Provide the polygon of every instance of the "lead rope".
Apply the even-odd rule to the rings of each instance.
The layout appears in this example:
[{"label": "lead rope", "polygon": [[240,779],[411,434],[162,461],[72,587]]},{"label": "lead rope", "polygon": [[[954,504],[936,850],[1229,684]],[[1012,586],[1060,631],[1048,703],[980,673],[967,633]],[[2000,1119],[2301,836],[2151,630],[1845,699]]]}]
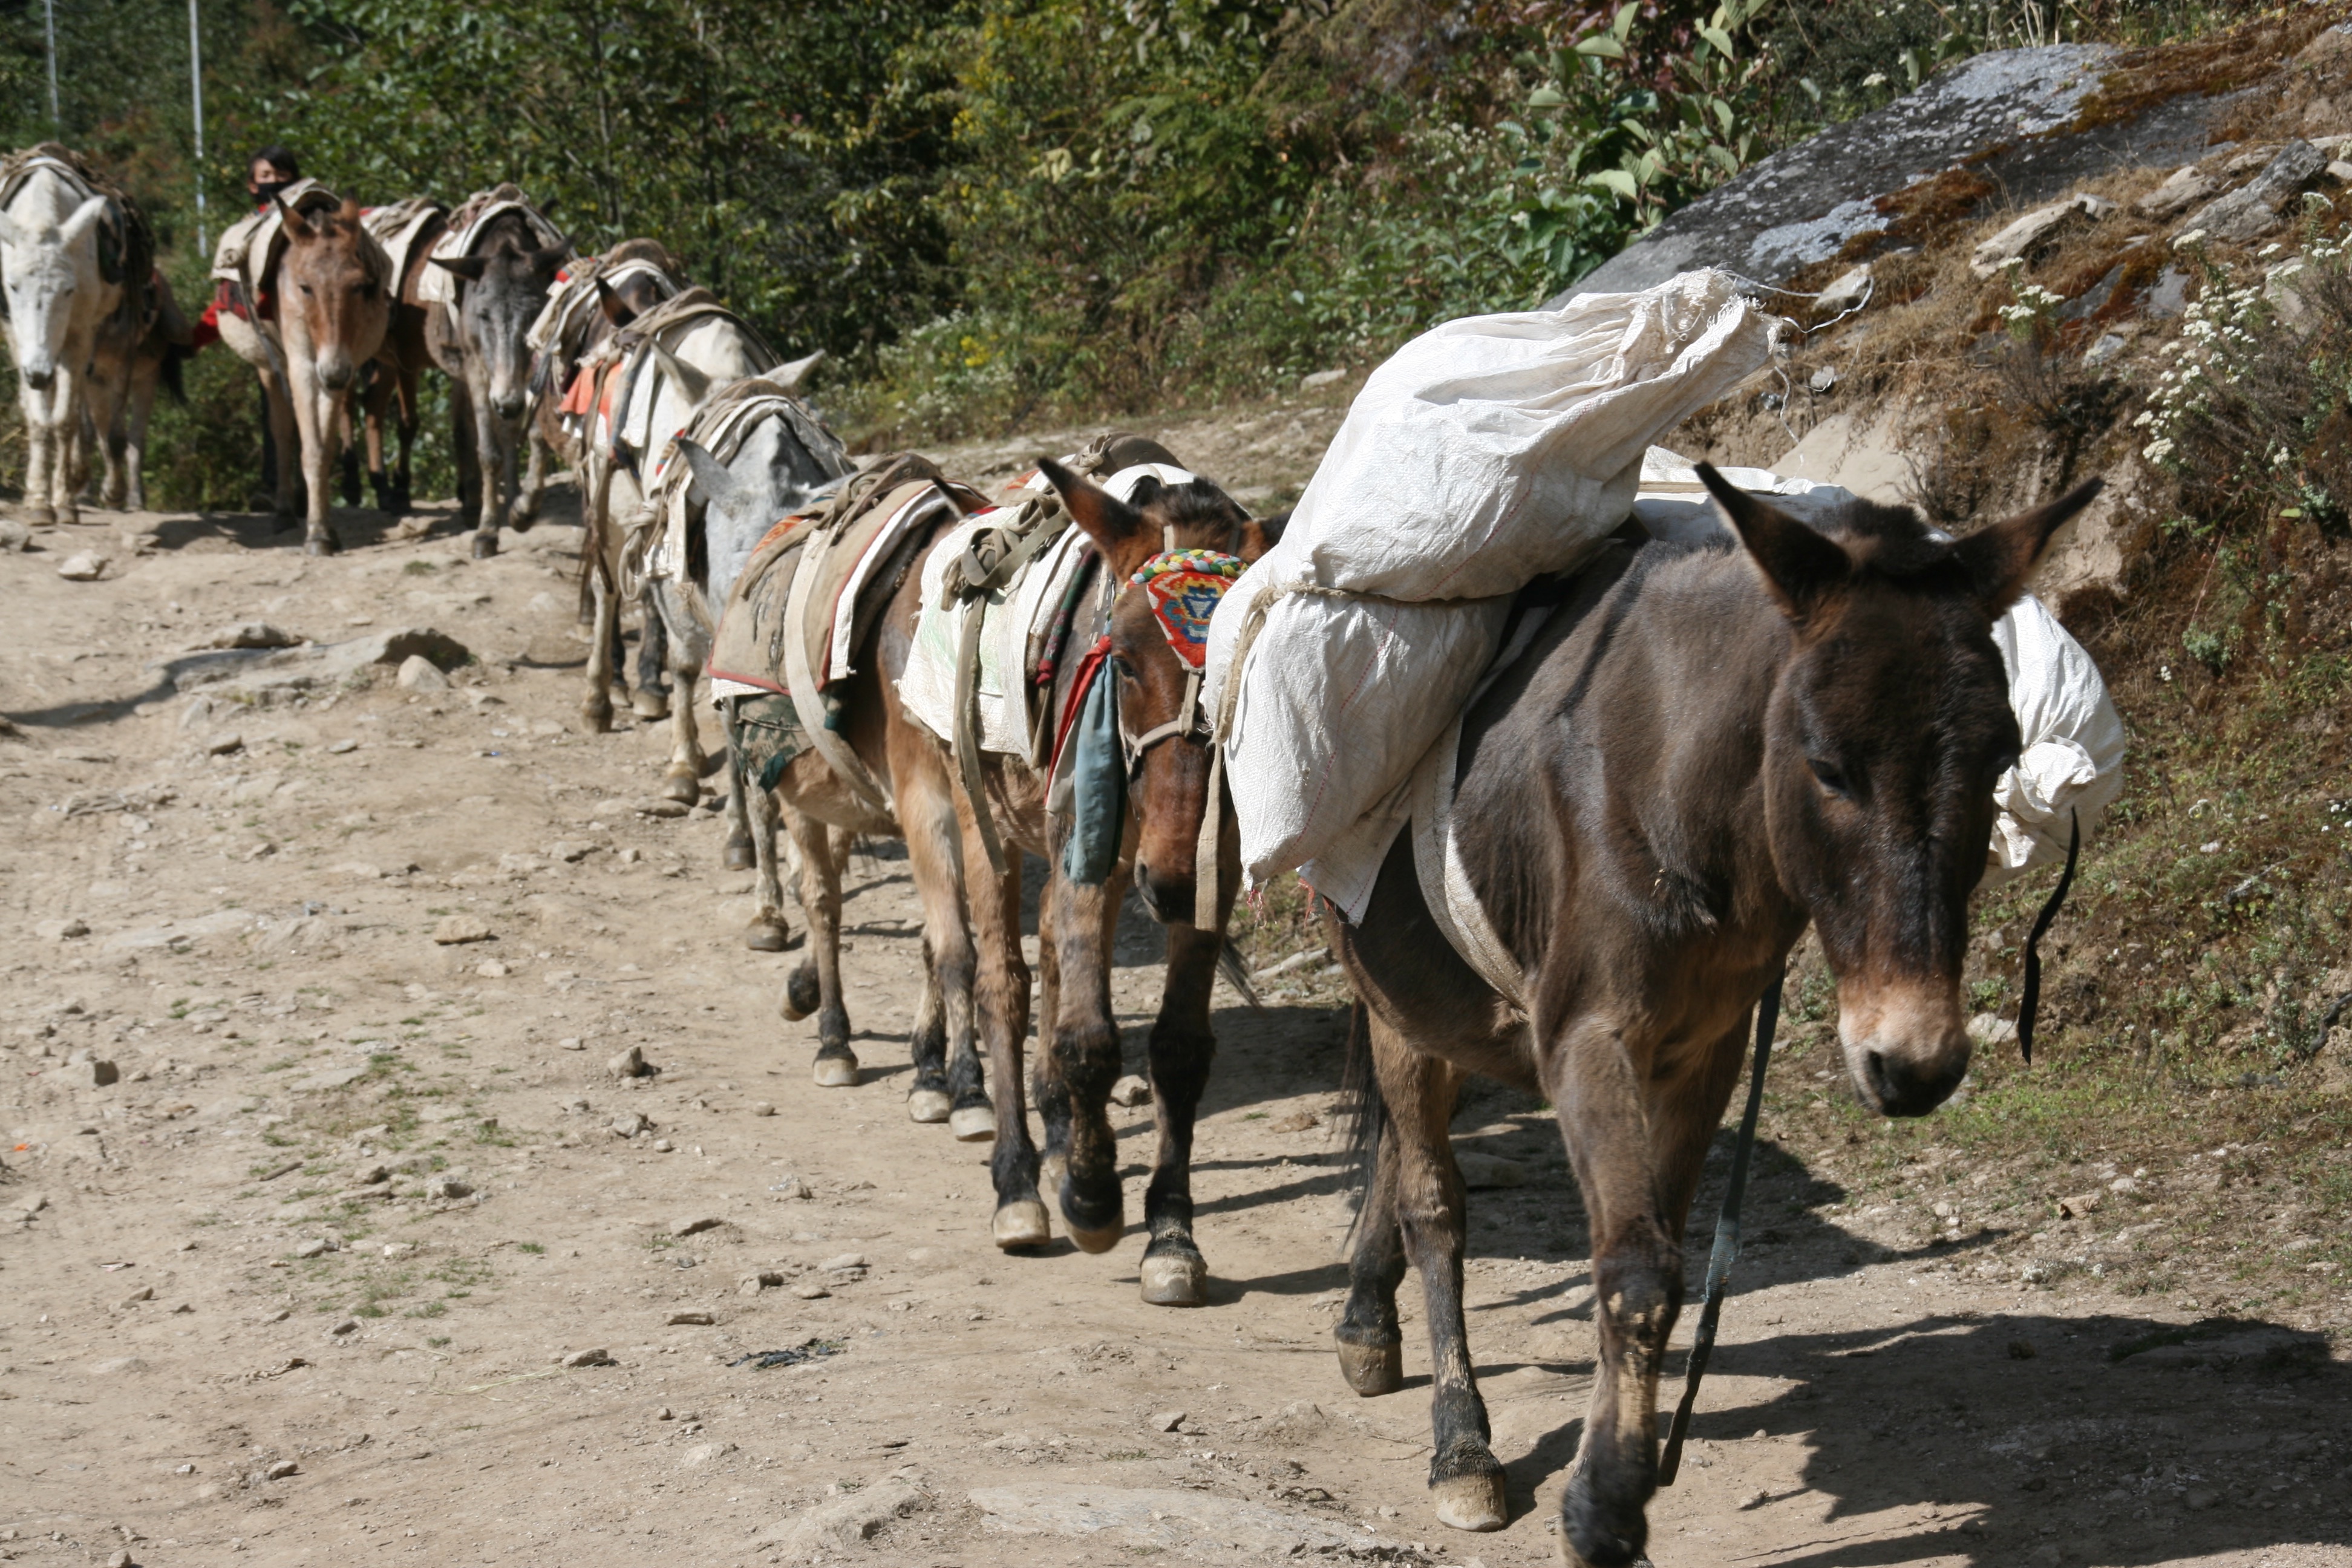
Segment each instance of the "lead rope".
[{"label": "lead rope", "polygon": [[1696,1402],[1716,1339],[1727,1274],[1740,1249],[1740,1211],[1760,1110],[1766,1071],[1777,1026],[1785,974],[1774,978],[1759,1002],[1755,1056],[1748,1096],[1734,1149],[1733,1159],[1706,1274],[1701,1313],[1688,1361],[1685,1387],[1672,1422],[1659,1465],[1657,1485],[1662,1488],[1674,1484]]},{"label": "lead rope", "polygon": [[2018,1037],[2023,1061],[2031,1065],[2032,1039],[2037,1020],[2041,972],[2038,945],[2061,908],[2075,874],[2080,841],[2079,815],[2070,807],[2070,842],[2062,877],[2039,913],[2027,939],[2021,999],[2017,1023]]}]

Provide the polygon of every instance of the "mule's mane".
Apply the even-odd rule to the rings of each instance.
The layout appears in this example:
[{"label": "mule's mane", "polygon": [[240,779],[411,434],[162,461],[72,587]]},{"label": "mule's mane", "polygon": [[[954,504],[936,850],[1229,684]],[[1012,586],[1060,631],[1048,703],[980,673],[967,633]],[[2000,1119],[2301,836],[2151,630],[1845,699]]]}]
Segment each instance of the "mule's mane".
[{"label": "mule's mane", "polygon": [[1245,520],[1247,512],[1215,483],[1203,479],[1197,479],[1177,486],[1161,485],[1143,496],[1136,504],[1136,510],[1162,525],[1175,528],[1231,526],[1237,513]]},{"label": "mule's mane", "polygon": [[1858,498],[1825,514],[1817,531],[1843,545],[1859,568],[1900,584],[1924,585],[1919,580],[1941,575],[1955,564],[1954,541],[1938,533],[1912,507],[1878,503]]}]

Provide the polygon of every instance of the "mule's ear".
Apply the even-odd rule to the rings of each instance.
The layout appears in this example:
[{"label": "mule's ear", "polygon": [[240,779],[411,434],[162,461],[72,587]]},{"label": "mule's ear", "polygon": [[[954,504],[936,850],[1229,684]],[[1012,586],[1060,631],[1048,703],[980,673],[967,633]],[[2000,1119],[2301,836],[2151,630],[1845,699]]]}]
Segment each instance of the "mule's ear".
[{"label": "mule's ear", "polygon": [[728,511],[747,486],[698,443],[680,435],[674,443],[688,461],[692,476],[690,494],[698,493],[708,505]]},{"label": "mule's ear", "polygon": [[1802,624],[1818,609],[1823,599],[1846,581],[1852,570],[1851,559],[1841,546],[1798,520],[1729,483],[1709,464],[1701,461],[1695,469],[1747,549],[1777,604],[1790,619]]},{"label": "mule's ear", "polygon": [[2102,491],[2105,480],[2095,477],[2053,501],[1988,526],[1958,542],[1955,552],[1972,582],[1979,602],[1989,618],[1999,618],[2021,595],[2056,531]]},{"label": "mule's ear", "polygon": [[1108,491],[1052,458],[1041,458],[1037,467],[1062,500],[1076,523],[1099,549],[1107,560],[1115,560],[1120,549],[1145,529],[1145,520],[1139,510],[1116,498]]},{"label": "mule's ear", "polygon": [[636,312],[622,300],[601,275],[593,280],[600,307],[607,320],[615,327],[625,327],[635,320]]},{"label": "mule's ear", "polygon": [[648,341],[646,345],[666,377],[675,383],[689,405],[699,405],[709,395],[713,384],[711,375],[679,359],[669,350],[656,341]]},{"label": "mule's ear", "polygon": [[782,386],[787,394],[797,396],[813,374],[826,357],[824,351],[820,350],[804,358],[788,363],[769,373],[769,378]]},{"label": "mule's ear", "polygon": [[538,249],[529,253],[526,259],[534,274],[544,274],[551,277],[574,254],[569,243]]},{"label": "mule's ear", "polygon": [[288,205],[280,195],[273,195],[270,199],[280,216],[282,231],[291,241],[305,241],[314,237],[310,224],[298,208]]},{"label": "mule's ear", "polygon": [[95,195],[85,201],[59,226],[60,243],[70,246],[83,234],[94,226],[105,215],[109,199],[102,195]]},{"label": "mule's ear", "polygon": [[470,256],[453,258],[436,257],[428,257],[429,263],[467,280],[478,281],[485,276],[489,258],[482,256]]},{"label": "mule's ear", "polygon": [[0,243],[15,246],[22,246],[28,242],[28,234],[3,211],[0,211]]}]

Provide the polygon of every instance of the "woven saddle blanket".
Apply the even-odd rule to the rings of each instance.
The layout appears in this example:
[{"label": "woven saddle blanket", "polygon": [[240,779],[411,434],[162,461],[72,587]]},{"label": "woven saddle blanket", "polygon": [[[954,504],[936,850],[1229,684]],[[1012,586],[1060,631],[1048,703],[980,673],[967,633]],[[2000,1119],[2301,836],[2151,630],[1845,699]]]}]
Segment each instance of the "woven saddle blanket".
[{"label": "woven saddle blanket", "polygon": [[732,463],[749,437],[769,419],[782,423],[801,447],[822,464],[830,479],[845,478],[857,469],[835,434],[800,400],[766,377],[748,377],[719,390],[697,409],[687,427],[663,447],[646,474],[644,508],[631,521],[623,553],[625,584],[656,576],[683,581],[688,575],[688,545],[694,521],[691,490],[692,469],[677,447],[677,438],[691,439],[724,466]]},{"label": "woven saddle blanket", "polygon": [[160,299],[150,281],[155,264],[154,239],[143,213],[130,195],[73,151],[57,143],[46,142],[0,158],[0,208],[5,208],[37,173],[46,170],[57,175],[85,202],[91,196],[105,196],[110,205],[97,234],[97,257],[101,280],[115,287],[135,280],[142,286],[127,291],[121,310],[137,310],[142,325],[153,323]]},{"label": "woven saddle blanket", "polygon": [[[483,231],[494,221],[508,213],[520,214],[536,247],[543,249],[566,247],[569,238],[530,204],[518,186],[503,183],[488,191],[475,193],[449,216],[447,227],[430,253],[433,257],[452,259],[470,256]],[[443,268],[428,267],[417,280],[419,302],[444,305],[454,310],[458,301],[460,279]]]},{"label": "woven saddle blanket", "polygon": [[416,244],[439,220],[446,218],[449,209],[431,197],[416,196],[385,205],[362,209],[362,224],[383,248],[392,265],[392,277],[404,289]]}]

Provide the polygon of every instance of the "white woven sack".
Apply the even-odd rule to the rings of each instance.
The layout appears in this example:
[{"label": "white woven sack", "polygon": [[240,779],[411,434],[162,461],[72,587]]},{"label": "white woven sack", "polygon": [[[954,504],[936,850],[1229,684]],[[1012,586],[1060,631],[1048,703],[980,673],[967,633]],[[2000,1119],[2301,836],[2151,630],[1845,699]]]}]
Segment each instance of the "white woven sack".
[{"label": "white woven sack", "polygon": [[[1355,852],[1375,837],[1384,847],[1402,813],[1394,797],[1461,705],[1496,649],[1510,595],[1537,576],[1571,568],[1629,515],[1649,442],[1766,364],[1781,322],[1758,309],[1726,273],[1702,269],[1634,294],[1580,294],[1559,310],[1460,319],[1407,343],[1367,382],[1299,502],[1283,540],[1240,579],[1212,621],[1208,688],[1216,712],[1228,678],[1240,680],[1226,734],[1226,765],[1250,883],[1306,865],[1346,837]],[[1355,919],[1370,887],[1328,887],[1308,879]]]}]

